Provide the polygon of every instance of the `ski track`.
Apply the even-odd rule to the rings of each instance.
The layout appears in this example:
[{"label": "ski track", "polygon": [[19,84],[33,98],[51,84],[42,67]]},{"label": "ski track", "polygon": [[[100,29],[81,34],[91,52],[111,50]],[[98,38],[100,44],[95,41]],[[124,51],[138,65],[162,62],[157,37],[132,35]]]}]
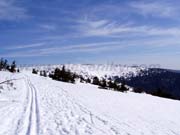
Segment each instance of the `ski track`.
[{"label": "ski track", "polygon": [[39,123],[40,125],[39,111],[37,95],[37,91],[33,84],[31,82],[28,76],[24,77],[24,79],[26,83],[27,91],[26,100],[24,104],[24,107],[21,118],[19,120],[17,123],[17,128],[15,132],[16,135],[39,135]]},{"label": "ski track", "polygon": [[[45,92],[42,88],[35,86],[28,76],[26,74],[24,78],[27,90],[27,94],[24,103],[24,107],[20,118],[17,123],[17,127],[14,135],[38,135],[42,134],[51,135],[71,135],[69,134],[76,135],[90,135],[94,134],[101,135],[116,135],[120,134],[115,126],[111,125],[108,121],[93,113],[84,106],[77,102],[73,97],[69,96],[68,92],[60,87],[54,87],[47,85]],[[42,105],[42,123],[40,123],[40,113],[37,94],[37,89],[39,92],[40,88],[46,94],[43,97],[44,101]],[[57,91],[53,91],[48,90],[50,88],[51,88]]]}]

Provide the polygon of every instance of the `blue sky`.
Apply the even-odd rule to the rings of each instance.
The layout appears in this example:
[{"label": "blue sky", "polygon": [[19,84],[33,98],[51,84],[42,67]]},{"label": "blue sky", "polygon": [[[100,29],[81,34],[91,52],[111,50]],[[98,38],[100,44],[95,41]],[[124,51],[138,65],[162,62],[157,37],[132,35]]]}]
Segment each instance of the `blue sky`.
[{"label": "blue sky", "polygon": [[180,0],[96,0],[0,0],[0,56],[10,60],[15,59],[21,64],[46,64],[69,63],[115,63],[132,65],[133,64],[159,64],[163,67],[178,69],[180,69],[180,6]]}]

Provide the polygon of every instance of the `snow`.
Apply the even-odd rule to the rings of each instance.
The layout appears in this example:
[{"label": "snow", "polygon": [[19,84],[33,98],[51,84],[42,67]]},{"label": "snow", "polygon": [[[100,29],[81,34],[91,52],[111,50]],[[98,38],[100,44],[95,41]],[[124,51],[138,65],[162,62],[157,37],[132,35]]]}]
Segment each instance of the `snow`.
[{"label": "snow", "polygon": [[0,85],[0,130],[0,135],[143,135],[180,135],[180,102],[175,100],[166,99],[143,94],[138,94],[130,92],[124,93],[116,92],[108,90],[99,89],[95,86],[90,84],[81,84],[83,83],[72,84],[60,82],[26,72],[17,74],[13,74],[6,72],[0,72],[0,82],[7,80],[12,80],[7,83]]},{"label": "snow", "polygon": [[[116,76],[122,77],[128,77],[133,75],[134,76],[138,75],[138,72],[139,74],[141,70],[145,70],[147,68],[143,67],[135,67],[111,64],[65,64],[66,69],[70,69],[73,72],[79,74],[77,75],[82,75],[84,77],[92,77],[96,76],[100,78]],[[48,65],[40,66],[36,65],[38,66],[23,67],[20,69],[25,69],[25,71],[30,70],[28,71],[32,71],[33,68],[40,70],[50,71],[54,71],[58,66],[60,68],[64,65]]]}]

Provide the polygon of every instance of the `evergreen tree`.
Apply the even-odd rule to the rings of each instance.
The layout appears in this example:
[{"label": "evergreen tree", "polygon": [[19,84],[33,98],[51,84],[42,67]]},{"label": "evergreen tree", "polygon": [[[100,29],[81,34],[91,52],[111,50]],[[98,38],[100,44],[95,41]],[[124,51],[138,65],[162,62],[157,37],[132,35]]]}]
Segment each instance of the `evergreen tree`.
[{"label": "evergreen tree", "polygon": [[93,80],[92,84],[93,83],[95,85],[99,85],[100,83],[99,78],[98,77],[94,77]]},{"label": "evergreen tree", "polygon": [[8,65],[8,62],[5,58],[4,63],[3,65],[4,69],[9,70],[7,69]]},{"label": "evergreen tree", "polygon": [[110,81],[108,83],[108,87],[111,89],[118,90],[119,87],[118,86],[116,82],[113,82],[110,78]]},{"label": "evergreen tree", "polygon": [[70,83],[75,83],[75,80],[76,76],[77,75],[73,74],[70,80],[72,82]]},{"label": "evergreen tree", "polygon": [[124,92],[128,90],[128,89],[125,85],[125,80],[123,80],[118,90],[119,91]]},{"label": "evergreen tree", "polygon": [[40,76],[43,76],[43,71],[40,71]]},{"label": "evergreen tree", "polygon": [[50,74],[49,72],[49,77],[53,79],[54,75],[54,73],[52,71]]},{"label": "evergreen tree", "polygon": [[3,58],[1,58],[0,63],[0,72],[3,68],[3,64],[4,62]]},{"label": "evergreen tree", "polygon": [[144,88],[135,88],[134,87],[133,92],[137,93],[141,93],[146,92],[142,89]]},{"label": "evergreen tree", "polygon": [[152,93],[152,95],[166,98],[172,98],[173,100],[173,96],[172,95],[167,93],[164,91],[162,90],[164,89],[158,88],[157,90]]},{"label": "evergreen tree", "polygon": [[44,75],[42,76],[47,77],[47,73],[44,69],[43,74]]},{"label": "evergreen tree", "polygon": [[58,68],[56,68],[54,72],[54,74],[53,79],[58,80],[60,80],[61,70]]},{"label": "evergreen tree", "polygon": [[16,62],[14,60],[11,65],[10,72],[15,72],[16,70]]},{"label": "evergreen tree", "polygon": [[87,78],[86,81],[86,83],[91,83],[91,79],[89,78]]},{"label": "evergreen tree", "polygon": [[100,81],[100,86],[103,88],[107,88],[107,83],[105,79],[103,78],[101,82]]},{"label": "evergreen tree", "polygon": [[50,77],[55,80],[66,82],[74,83],[75,82],[75,78],[77,78],[77,75],[73,73],[69,70],[67,70],[66,71],[65,66],[63,66],[62,69],[56,68],[54,72],[54,75],[53,73],[49,74],[49,78]]},{"label": "evergreen tree", "polygon": [[13,64],[12,62],[12,66],[14,66],[14,69],[12,69],[14,71],[11,71],[11,68],[10,67],[7,60],[2,58],[0,60],[0,71],[3,70],[7,70],[12,72],[15,72],[16,65],[14,60]]},{"label": "evergreen tree", "polygon": [[7,65],[6,70],[10,71],[10,67],[11,66]]},{"label": "evergreen tree", "polygon": [[80,76],[80,82],[83,83],[85,82],[85,78],[84,80],[83,76]]},{"label": "evergreen tree", "polygon": [[18,74],[20,71],[18,68],[17,70]]},{"label": "evergreen tree", "polygon": [[38,73],[36,69],[33,68],[32,72],[33,74],[37,74]]}]

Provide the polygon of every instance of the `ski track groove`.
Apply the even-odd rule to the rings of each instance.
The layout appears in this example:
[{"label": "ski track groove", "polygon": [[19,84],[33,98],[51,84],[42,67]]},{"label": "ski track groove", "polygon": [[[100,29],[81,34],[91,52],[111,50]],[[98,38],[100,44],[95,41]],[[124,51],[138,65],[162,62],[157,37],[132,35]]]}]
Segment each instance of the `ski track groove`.
[{"label": "ski track groove", "polygon": [[[39,110],[38,106],[37,93],[36,89],[32,83],[31,82],[29,78],[28,79],[28,84],[30,88],[32,93],[31,104],[31,110],[29,120],[30,120],[29,122],[28,129],[26,133],[26,135],[33,135],[31,134],[35,135],[33,134],[39,135],[39,127],[40,123],[39,116]],[[35,133],[32,132],[32,126],[34,126],[33,129],[34,127],[36,131],[34,131]],[[33,125],[33,121],[35,122]],[[34,118],[33,116],[34,114]]]},{"label": "ski track groove", "polygon": [[[60,107],[56,104],[52,104],[54,103],[53,99],[50,99],[55,96],[54,95],[48,100],[49,94],[54,94],[54,93],[48,93],[47,92],[45,96],[47,105],[50,107],[56,106],[57,109],[53,112],[54,114],[54,118],[53,122],[56,126],[56,131],[60,133],[61,134],[65,134],[67,135],[71,133],[69,132],[73,132],[68,129],[73,127],[73,131],[76,135],[80,135],[78,127],[83,124],[85,124],[84,130],[85,134],[91,135],[96,131],[102,134],[107,135],[111,134],[114,135],[118,135],[120,134],[118,128],[112,125],[112,123],[107,120],[94,113],[81,104],[71,96],[69,94],[66,90],[60,87],[57,88],[61,90],[61,92],[56,95],[57,96],[61,99],[60,102],[61,106]],[[15,135],[38,135],[43,133],[40,133],[40,116],[38,100],[36,87],[35,87],[28,76],[25,76],[24,80],[25,82],[27,91],[26,100],[23,106],[24,106],[21,117],[17,123],[17,128],[15,132]],[[49,134],[53,134],[54,130],[47,128]],[[64,127],[64,122],[68,122],[68,127]],[[103,126],[101,127],[97,126],[99,125]],[[22,128],[25,127],[25,129]],[[61,119],[58,118],[60,117]]]},{"label": "ski track groove", "polygon": [[[37,91],[33,84],[31,82],[28,76],[27,75],[24,79],[26,86],[27,91],[26,100],[23,106],[24,106],[23,111],[21,117],[18,121],[17,124],[17,129],[16,127],[15,135],[20,135],[18,134],[27,135],[39,135],[39,126],[40,124],[39,109],[37,95]],[[23,131],[23,126],[25,126],[25,131]],[[27,126],[26,124],[27,121]]]}]

